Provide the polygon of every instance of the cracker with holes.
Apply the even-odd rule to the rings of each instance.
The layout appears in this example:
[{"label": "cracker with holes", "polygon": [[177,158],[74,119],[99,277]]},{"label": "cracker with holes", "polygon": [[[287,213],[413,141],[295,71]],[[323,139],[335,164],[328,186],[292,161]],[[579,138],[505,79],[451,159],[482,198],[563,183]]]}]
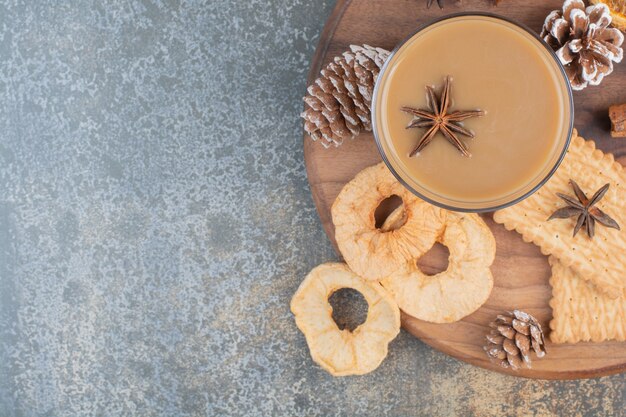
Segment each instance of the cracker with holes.
[{"label": "cracker with holes", "polygon": [[611,340],[626,341],[626,297],[610,298],[601,292],[590,282],[585,280],[572,269],[565,266],[553,256],[549,258],[552,271],[550,282],[552,289],[552,298],[550,303],[553,313],[553,318],[550,323],[551,332],[549,337],[553,343],[575,343],[583,341],[601,342]]},{"label": "cracker with holes", "polygon": [[[419,199],[400,184],[383,163],[379,163],[362,171],[342,189],[332,207],[332,217],[335,228],[335,237],[340,251],[350,268],[358,275],[368,280],[378,281],[393,274],[410,272],[410,263],[420,257],[431,248],[442,231],[446,216],[446,211],[431,205]],[[375,212],[381,202],[395,194],[402,199],[404,208],[403,224],[394,230],[384,231],[376,227]]]},{"label": "cracker with holes", "polygon": [[[337,263],[327,263],[314,268],[301,284],[291,300],[291,310],[295,316],[297,326],[304,333],[313,360],[333,376],[357,375],[364,374],[376,369],[387,355],[389,342],[395,338],[400,329],[400,313],[397,305],[391,296],[378,283],[365,281],[350,270],[346,265]],[[332,316],[333,311],[328,299],[336,291],[343,288],[351,288],[361,293],[369,305],[366,321],[352,331],[345,329],[340,330]]]},{"label": "cracker with holes", "polygon": [[532,196],[513,206],[496,212],[493,217],[495,221],[503,224],[509,231],[514,229],[522,235],[525,241],[536,243],[544,254],[554,255],[565,267],[569,267],[583,279],[592,282],[598,290],[612,299],[626,295],[626,259],[623,255],[626,250],[626,234],[619,230],[619,225],[626,225],[626,174],[620,164],[614,161],[613,155],[596,150],[593,141],[586,141],[575,133],[568,151],[560,167],[549,181]]},{"label": "cracker with holes", "polygon": [[493,277],[489,268],[495,257],[496,245],[494,237],[488,227],[478,215],[448,212],[443,232],[436,240],[447,247],[450,253],[447,270],[432,276],[427,275],[418,268],[415,262],[411,263],[411,267],[408,272],[392,275],[380,282],[392,295],[401,309],[408,314],[419,319],[436,323],[448,323],[457,321],[477,310],[489,298],[493,285]]}]

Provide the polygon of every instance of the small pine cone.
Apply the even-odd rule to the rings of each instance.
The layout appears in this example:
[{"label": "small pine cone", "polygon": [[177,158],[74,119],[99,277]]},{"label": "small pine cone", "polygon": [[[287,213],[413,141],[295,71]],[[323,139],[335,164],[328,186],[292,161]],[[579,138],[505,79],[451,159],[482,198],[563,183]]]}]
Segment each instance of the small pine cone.
[{"label": "small pine cone", "polygon": [[351,45],[350,50],[337,57],[321,71],[321,76],[311,85],[307,89],[308,94],[304,98],[306,105],[305,111],[300,115],[304,120],[304,129],[314,141],[319,140],[326,147],[333,145],[340,146],[346,138],[355,138],[362,130],[371,131],[371,104],[374,86],[377,77],[389,54],[387,50],[366,45],[361,46]]},{"label": "small pine cone", "polygon": [[524,366],[531,369],[531,364],[530,353],[532,349],[536,354],[537,358],[541,358],[546,355],[545,344],[543,332],[541,326],[535,318],[529,314],[518,310],[515,310],[498,316],[489,326],[493,329],[486,337],[487,343],[483,348],[492,361],[496,362],[504,368],[511,368],[515,370],[519,369]]},{"label": "small pine cone", "polygon": [[553,48],[564,67],[573,90],[581,90],[590,85],[599,85],[605,76],[613,72],[613,63],[620,63],[623,58],[623,51],[621,47],[625,36],[617,29],[608,27],[613,20],[609,9],[606,4],[600,3],[585,8],[583,0],[566,0],[563,5],[562,10],[554,10],[547,16],[540,36]]}]

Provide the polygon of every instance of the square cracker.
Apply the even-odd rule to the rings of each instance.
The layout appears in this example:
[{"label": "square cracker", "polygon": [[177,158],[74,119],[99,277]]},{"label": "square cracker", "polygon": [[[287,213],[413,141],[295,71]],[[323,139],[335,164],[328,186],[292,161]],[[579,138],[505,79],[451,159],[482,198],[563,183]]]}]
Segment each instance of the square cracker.
[{"label": "square cracker", "polygon": [[589,198],[606,183],[611,183],[607,193],[597,206],[617,221],[619,225],[626,228],[626,174],[620,164],[615,162],[612,154],[606,154],[596,149],[593,141],[586,141],[575,133],[563,162],[549,181],[535,193],[518,204],[494,213],[494,220],[499,223],[503,223],[508,230],[514,229],[522,235],[525,241],[534,243],[539,246],[544,254],[556,256],[563,265],[571,268],[582,278],[590,281],[610,298],[615,298],[626,295],[626,232],[606,227],[596,222],[595,237],[591,240],[582,229],[574,238],[573,231],[577,218],[547,220],[553,212],[567,204],[555,194],[560,193],[575,196],[569,180],[574,179]]},{"label": "square cracker", "polygon": [[550,323],[551,332],[549,337],[553,343],[574,343],[582,341],[600,342],[609,340],[626,341],[626,297],[611,299],[596,289],[594,285],[583,279],[570,268],[566,267],[555,258],[550,256],[550,263],[552,270],[551,283],[553,294],[550,304],[553,311],[553,318]]}]

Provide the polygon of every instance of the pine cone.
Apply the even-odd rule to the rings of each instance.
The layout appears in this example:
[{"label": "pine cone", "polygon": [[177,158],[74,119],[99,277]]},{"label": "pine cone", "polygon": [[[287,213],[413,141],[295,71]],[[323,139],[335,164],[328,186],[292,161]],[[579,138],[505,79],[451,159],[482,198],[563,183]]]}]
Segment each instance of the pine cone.
[{"label": "pine cone", "polygon": [[545,345],[543,332],[541,326],[535,318],[529,314],[518,310],[516,310],[498,316],[494,322],[489,325],[494,329],[486,336],[487,344],[483,347],[488,356],[494,361],[498,363],[504,368],[511,368],[516,370],[525,365],[529,369],[531,366],[530,353],[533,349],[539,359],[545,356]]},{"label": "pine cone", "polygon": [[357,136],[362,130],[371,131],[371,103],[375,80],[389,54],[387,50],[366,45],[361,46],[351,45],[350,50],[337,57],[321,71],[321,76],[307,89],[308,95],[303,98],[308,108],[300,115],[305,119],[304,126],[305,130],[314,141],[319,140],[326,147],[333,145],[338,146],[342,144],[343,140]]},{"label": "pine cone", "polygon": [[622,31],[626,31],[626,0],[590,0],[590,3],[593,4],[603,3],[607,5],[611,13],[612,19],[612,26]]},{"label": "pine cone", "polygon": [[613,62],[617,63],[621,62],[623,55],[622,44],[624,40],[623,34],[617,29],[608,27],[611,23],[612,19],[609,9],[605,4],[601,3],[585,8],[583,0],[565,0],[562,10],[554,10],[547,16],[540,36],[555,50],[558,57],[564,66],[573,90],[581,90],[590,85],[599,85],[604,77],[613,71]]}]

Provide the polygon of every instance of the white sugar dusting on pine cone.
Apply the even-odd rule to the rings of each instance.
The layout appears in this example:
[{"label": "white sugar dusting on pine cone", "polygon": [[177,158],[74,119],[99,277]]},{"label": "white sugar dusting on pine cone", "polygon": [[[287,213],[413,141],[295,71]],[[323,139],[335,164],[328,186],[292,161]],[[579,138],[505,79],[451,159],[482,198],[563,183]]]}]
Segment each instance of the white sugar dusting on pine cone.
[{"label": "white sugar dusting on pine cone", "polygon": [[484,349],[491,361],[497,363],[502,367],[517,370],[523,367],[531,368],[531,362],[530,353],[534,351],[537,358],[541,358],[545,356],[545,342],[542,328],[539,322],[531,315],[519,310],[513,311],[498,315],[496,319],[489,325],[492,329],[490,333],[486,335],[486,343]]},{"label": "white sugar dusting on pine cone", "polygon": [[374,84],[381,69],[389,55],[389,51],[367,45],[351,45],[350,50],[337,57],[321,71],[321,76],[311,85],[307,89],[308,94],[303,98],[306,104],[305,109],[301,116],[304,120],[304,129],[314,141],[318,141],[327,148],[331,145],[338,146],[342,144],[344,140],[354,138],[362,131],[371,131],[371,104]]},{"label": "white sugar dusting on pine cone", "polygon": [[599,85],[605,77],[613,72],[613,64],[621,62],[623,58],[622,44],[624,40],[623,32],[615,28],[609,27],[612,21],[610,10],[605,4],[601,3],[587,7],[582,0],[566,0],[563,5],[562,10],[554,10],[547,16],[540,36],[554,49],[559,60],[563,64],[573,90],[581,90],[590,85]]}]

